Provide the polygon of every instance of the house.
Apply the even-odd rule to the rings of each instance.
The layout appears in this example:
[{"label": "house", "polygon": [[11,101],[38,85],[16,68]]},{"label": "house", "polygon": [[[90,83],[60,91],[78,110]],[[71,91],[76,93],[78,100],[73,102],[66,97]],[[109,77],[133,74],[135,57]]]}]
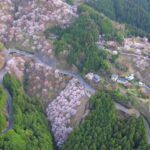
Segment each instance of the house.
[{"label": "house", "polygon": [[117,80],[119,76],[116,74],[112,74],[111,79],[113,81],[117,81]]},{"label": "house", "polygon": [[101,79],[99,75],[95,74],[93,78],[93,81],[97,83],[100,82]]},{"label": "house", "polygon": [[113,56],[114,55],[118,55],[118,51],[112,51]]},{"label": "house", "polygon": [[139,86],[141,86],[141,87],[145,85],[143,82],[139,82]]},{"label": "house", "polygon": [[126,85],[129,83],[127,79],[126,81],[126,79],[122,77],[118,77],[117,82],[121,84]]},{"label": "house", "polygon": [[93,80],[94,74],[92,73],[88,73],[85,77],[89,80]]},{"label": "house", "polygon": [[131,81],[135,79],[134,74],[132,74],[129,76],[125,78],[129,81]]},{"label": "house", "polygon": [[98,83],[101,79],[102,78],[98,75],[93,73],[89,73],[85,76],[88,80],[95,81],[93,82]]}]

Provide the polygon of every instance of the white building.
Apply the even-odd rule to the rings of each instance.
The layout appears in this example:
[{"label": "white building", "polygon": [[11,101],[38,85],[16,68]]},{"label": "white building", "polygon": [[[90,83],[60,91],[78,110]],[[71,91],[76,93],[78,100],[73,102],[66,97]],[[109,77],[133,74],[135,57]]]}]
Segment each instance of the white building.
[{"label": "white building", "polygon": [[113,81],[117,81],[119,76],[116,74],[112,74],[111,79]]},{"label": "white building", "polygon": [[135,79],[134,74],[132,74],[129,76],[125,78],[129,81],[131,81]]},{"label": "white building", "polygon": [[93,80],[94,74],[92,73],[88,73],[85,77],[89,80]]}]

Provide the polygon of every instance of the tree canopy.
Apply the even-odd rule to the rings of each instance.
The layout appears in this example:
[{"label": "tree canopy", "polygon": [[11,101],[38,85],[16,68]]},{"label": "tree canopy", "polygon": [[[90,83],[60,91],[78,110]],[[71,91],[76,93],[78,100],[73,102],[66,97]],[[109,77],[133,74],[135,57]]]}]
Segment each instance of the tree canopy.
[{"label": "tree canopy", "polygon": [[86,5],[81,5],[78,9],[79,14],[79,18],[77,18],[75,22],[69,27],[65,29],[60,29],[59,27],[55,27],[51,29],[47,29],[44,33],[48,39],[51,33],[52,32],[58,36],[58,37],[54,44],[55,46],[56,53],[57,55],[65,51],[67,51],[68,57],[67,56],[69,64],[74,64],[83,72],[87,72],[90,70],[97,71],[101,69],[106,69],[110,68],[106,60],[107,56],[105,51],[104,50],[97,47],[96,42],[98,41],[99,35],[100,34],[105,34],[105,38],[110,39],[118,40],[120,43],[123,39],[122,36],[115,27],[113,23],[109,18],[105,17],[97,11]]},{"label": "tree canopy", "polygon": [[5,86],[9,91],[13,99],[13,120],[14,124],[13,125],[13,129],[8,131],[7,133],[1,136],[0,137],[0,149],[7,150],[40,150],[42,149],[47,150],[51,150],[53,149],[52,138],[49,132],[48,126],[48,122],[44,114],[43,107],[42,109],[42,104],[36,99],[28,97],[25,93],[23,89],[22,84],[14,77],[7,74],[4,78],[4,84]]},{"label": "tree canopy", "polygon": [[129,150],[133,149],[140,150],[146,150],[150,149],[150,146],[148,146],[147,141],[147,133],[146,129],[144,125],[144,122],[142,116],[137,119],[133,117],[121,119],[118,119],[113,101],[113,99],[109,93],[109,91],[100,91],[90,99],[90,110],[91,110],[88,116],[82,124],[76,129],[74,131],[70,136],[63,148],[63,150],[80,150],[78,149],[87,150]]},{"label": "tree canopy", "polygon": [[[132,32],[132,36],[134,33],[136,36],[137,32],[140,36],[146,36],[150,37],[150,27],[149,29],[150,23],[150,1],[148,0],[89,0],[88,3],[90,6],[94,8],[98,11],[103,13],[110,18],[123,23],[130,25],[130,28],[132,25],[132,30],[128,32],[130,32],[134,30],[134,32]],[[144,32],[139,32],[139,30],[141,30]]]},{"label": "tree canopy", "polygon": [[6,111],[7,107],[7,96],[3,88],[0,86],[0,132],[6,128],[7,128],[7,115]]}]

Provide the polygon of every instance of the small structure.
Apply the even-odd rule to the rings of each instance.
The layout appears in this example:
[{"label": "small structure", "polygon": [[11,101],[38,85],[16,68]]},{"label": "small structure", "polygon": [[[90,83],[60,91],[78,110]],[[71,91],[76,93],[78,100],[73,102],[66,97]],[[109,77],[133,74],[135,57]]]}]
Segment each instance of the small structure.
[{"label": "small structure", "polygon": [[125,78],[129,81],[131,81],[135,79],[134,74],[132,74],[129,76]]},{"label": "small structure", "polygon": [[92,73],[88,73],[85,77],[89,80],[93,80],[94,74]]},{"label": "small structure", "polygon": [[139,82],[139,86],[143,87],[144,86],[146,85],[142,82]]},{"label": "small structure", "polygon": [[128,79],[127,81],[126,79],[122,77],[118,77],[117,82],[124,85],[128,85],[129,81],[128,83]]},{"label": "small structure", "polygon": [[113,81],[117,81],[117,80],[119,76],[116,74],[112,74],[111,79]]},{"label": "small structure", "polygon": [[85,77],[89,80],[94,81],[96,83],[98,83],[101,79],[99,75],[92,73],[88,73]]},{"label": "small structure", "polygon": [[112,51],[113,56],[114,55],[118,55],[118,51]]},{"label": "small structure", "polygon": [[113,81],[124,85],[125,86],[131,86],[131,85],[128,81],[130,80],[127,80],[127,79],[123,77],[118,77],[120,76],[116,74],[112,74],[111,79]]},{"label": "small structure", "polygon": [[97,83],[100,82],[101,79],[99,75],[95,74],[93,78],[93,81]]}]

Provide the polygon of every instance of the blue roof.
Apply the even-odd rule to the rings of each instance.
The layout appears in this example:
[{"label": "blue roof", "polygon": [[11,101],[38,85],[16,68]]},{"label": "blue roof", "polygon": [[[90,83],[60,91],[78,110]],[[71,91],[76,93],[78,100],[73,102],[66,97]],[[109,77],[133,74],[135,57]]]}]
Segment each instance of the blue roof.
[{"label": "blue roof", "polygon": [[125,78],[119,77],[118,80],[123,82],[127,82],[127,80]]},{"label": "blue roof", "polygon": [[99,75],[96,74],[96,76],[95,74],[93,79],[96,81],[100,81],[100,79],[101,79]]}]

